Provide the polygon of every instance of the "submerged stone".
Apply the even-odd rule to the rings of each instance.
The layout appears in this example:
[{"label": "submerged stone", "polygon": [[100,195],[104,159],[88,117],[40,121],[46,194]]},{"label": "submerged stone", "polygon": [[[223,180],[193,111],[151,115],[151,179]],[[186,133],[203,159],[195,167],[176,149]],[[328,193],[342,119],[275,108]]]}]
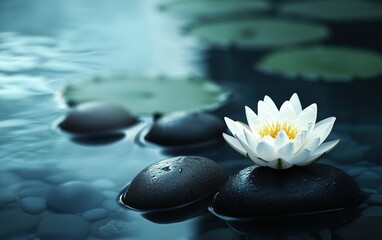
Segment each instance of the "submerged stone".
[{"label": "submerged stone", "polygon": [[100,206],[104,198],[101,192],[92,186],[88,184],[80,182],[72,181],[60,185],[51,189],[48,194],[47,199],[47,204],[49,208],[55,211],[65,213],[81,213],[93,208]]},{"label": "submerged stone", "polygon": [[227,179],[227,175],[224,171],[218,164],[211,160],[203,157],[193,156],[180,156],[167,159],[154,163],[143,170],[134,178],[120,198],[121,203],[131,209],[144,212],[143,217],[155,222],[165,223],[181,221],[190,217],[198,214],[206,210],[213,196]]},{"label": "submerged stone", "polygon": [[322,164],[315,164],[305,167],[296,167],[283,171],[276,170],[269,168],[253,166],[244,169],[232,177],[216,195],[214,200],[210,208],[211,212],[218,216],[223,218],[256,219],[267,217],[292,216],[354,208],[363,201],[363,193],[353,179],[343,171],[331,166]]},{"label": "submerged stone", "polygon": [[226,128],[224,122],[219,118],[211,114],[198,112],[191,113],[179,112],[160,117],[153,125],[145,137],[146,140],[150,142],[165,146],[174,146],[196,144],[217,140],[222,138],[222,133]]},{"label": "submerged stone", "polygon": [[341,239],[351,240],[368,239],[382,239],[382,228],[381,230],[382,222],[382,217],[376,217],[372,216],[374,217],[362,217],[357,219],[351,223],[334,230],[333,233]]},{"label": "submerged stone", "polygon": [[52,215],[45,218],[41,221],[37,230],[37,236],[42,240],[70,239],[75,240],[86,239],[89,231],[89,223],[77,216],[73,215],[61,214]]},{"label": "submerged stone", "polygon": [[37,226],[39,221],[39,217],[38,216],[30,215],[18,210],[10,211],[4,211],[0,212],[0,239],[9,239],[8,237],[23,233],[30,233],[34,231],[34,230]]},{"label": "submerged stone", "polygon": [[127,221],[128,220],[124,217],[119,215],[116,215],[109,218],[101,220],[93,224],[91,228],[91,233],[98,238],[106,239],[125,238],[132,232],[131,223]]},{"label": "submerged stone", "polygon": [[101,135],[109,133],[113,133],[117,132],[122,129],[129,127],[133,125],[137,122],[136,118],[123,108],[116,105],[103,102],[88,102],[78,105],[72,112],[71,111],[59,125],[61,129],[67,132],[78,135]]}]

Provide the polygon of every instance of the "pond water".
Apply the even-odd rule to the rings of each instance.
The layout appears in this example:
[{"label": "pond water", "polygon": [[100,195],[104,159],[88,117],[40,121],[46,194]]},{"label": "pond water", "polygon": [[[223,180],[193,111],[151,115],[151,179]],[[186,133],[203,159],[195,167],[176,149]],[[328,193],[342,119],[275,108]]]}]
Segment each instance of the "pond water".
[{"label": "pond water", "polygon": [[[193,26],[192,17],[167,13],[158,8],[159,1],[123,0],[100,1],[0,0],[0,221],[0,239],[242,239],[362,239],[382,239],[382,207],[382,155],[380,139],[382,131],[382,97],[379,93],[381,87],[382,63],[374,63],[379,72],[368,76],[371,63],[360,68],[365,70],[366,77],[354,76],[351,65],[336,65],[341,73],[339,78],[317,76],[285,75],[277,72],[257,71],[254,64],[266,54],[279,50],[291,49],[295,44],[280,48],[240,46],[240,42],[224,46],[208,44],[191,34],[187,35],[187,26]],[[139,124],[127,129],[123,138],[107,144],[74,141],[57,129],[57,122],[69,112],[70,108],[57,99],[57,94],[67,83],[75,83],[91,76],[117,73],[142,74],[153,76],[165,75],[178,77],[199,76],[212,80],[231,93],[231,100],[213,113],[221,118],[225,116],[245,121],[244,105],[256,108],[257,101],[269,94],[279,106],[296,91],[299,95],[304,108],[314,102],[318,103],[318,120],[335,115],[337,120],[330,138],[341,139],[340,145],[320,161],[344,170],[355,179],[369,197],[359,208],[361,216],[352,222],[341,226],[323,226],[307,232],[303,228],[290,233],[278,232],[276,237],[269,229],[269,235],[246,236],[235,231],[207,211],[197,217],[176,223],[158,224],[141,217],[139,213],[125,209],[117,201],[120,191],[143,169],[154,162],[178,155],[199,155],[208,157],[217,162],[231,175],[253,164],[224,144],[182,151],[167,151],[160,147],[136,143],[141,133],[152,121],[150,114],[141,115]],[[323,40],[320,44],[362,48],[373,54],[382,48],[374,39],[380,36],[372,31],[381,27],[382,20],[373,20],[370,29],[370,41],[344,41],[344,34]],[[65,202],[53,193],[59,192],[59,187],[66,186],[65,191],[78,188],[82,195]],[[346,30],[350,25],[328,24],[332,31]],[[273,8],[260,16],[275,16]],[[216,20],[205,19],[200,22],[205,25]],[[363,27],[355,24],[355,35]],[[245,37],[252,36],[253,32],[244,32]],[[297,21],[304,22],[304,18],[299,16]],[[348,70],[352,73],[343,75]],[[310,46],[304,42],[302,46]]]}]

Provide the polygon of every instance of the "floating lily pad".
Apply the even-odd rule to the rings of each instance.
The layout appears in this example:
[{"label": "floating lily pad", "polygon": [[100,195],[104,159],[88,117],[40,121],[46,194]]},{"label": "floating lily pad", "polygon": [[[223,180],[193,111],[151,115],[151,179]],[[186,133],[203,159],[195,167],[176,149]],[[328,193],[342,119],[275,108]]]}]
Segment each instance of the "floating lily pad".
[{"label": "floating lily pad", "polygon": [[233,44],[248,47],[259,48],[280,47],[282,46],[296,44],[322,40],[328,37],[329,31],[325,26],[309,23],[305,23],[283,19],[267,18],[257,18],[255,19],[246,19],[226,21],[214,22],[200,24],[190,28],[188,34],[196,36],[209,43],[219,45],[228,45]]},{"label": "floating lily pad", "polygon": [[259,62],[258,68],[266,72],[276,73],[292,77],[300,76],[307,80],[317,80],[319,79],[331,81],[350,81],[355,78],[362,79],[372,78],[382,74],[382,55],[370,51],[353,48],[337,47],[330,47],[320,46],[318,47],[309,47],[285,50],[275,52],[268,55]]},{"label": "floating lily pad", "polygon": [[224,15],[234,13],[252,11],[264,11],[269,10],[270,6],[269,2],[261,0],[254,1],[248,0],[222,0],[218,1],[214,0],[195,0],[193,1],[172,1],[165,3],[160,6],[162,10],[181,16],[200,17],[220,15]]},{"label": "floating lily pad", "polygon": [[221,104],[227,99],[228,95],[221,87],[217,85],[200,78],[189,78],[185,79],[179,78],[160,77],[156,78],[152,77],[116,75],[108,77],[95,77],[78,83],[74,83],[64,88],[61,94],[64,100],[70,105],[77,105],[84,102],[99,100],[116,104],[124,107],[134,114],[166,113],[182,110],[188,111],[217,108]]},{"label": "floating lily pad", "polygon": [[301,1],[286,3],[280,7],[281,12],[291,14],[314,18],[322,20],[339,22],[348,21],[367,21],[377,19],[382,19],[382,4],[375,1],[340,0],[335,1],[331,0],[323,0],[319,1]]}]

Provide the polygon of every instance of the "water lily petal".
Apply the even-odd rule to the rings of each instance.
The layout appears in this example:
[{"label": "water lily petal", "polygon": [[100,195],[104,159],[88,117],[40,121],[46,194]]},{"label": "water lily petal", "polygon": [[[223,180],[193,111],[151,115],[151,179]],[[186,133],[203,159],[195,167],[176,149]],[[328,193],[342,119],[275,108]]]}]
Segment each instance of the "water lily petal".
[{"label": "water lily petal", "polygon": [[273,168],[273,169],[277,169],[280,170],[289,168],[293,166],[293,165],[282,159],[275,159],[275,160],[268,162],[267,166]]},{"label": "water lily petal", "polygon": [[271,161],[275,159],[276,159],[276,154],[274,149],[272,145],[267,142],[263,140],[264,141],[259,142],[256,149],[256,153],[257,153],[259,157],[267,161]]},{"label": "water lily petal", "polygon": [[294,146],[293,142],[288,142],[287,144],[279,149],[276,154],[278,158],[285,159],[283,160],[288,160],[293,156]]},{"label": "water lily petal", "polygon": [[250,147],[255,150],[260,139],[260,135],[259,137],[258,134],[255,134],[250,131],[246,129],[244,129],[244,134],[247,142]]},{"label": "water lily petal", "polygon": [[301,129],[301,131],[307,131],[309,134],[309,132],[313,127],[316,121],[317,115],[317,106],[314,102],[314,104],[312,104],[306,108],[299,114],[294,122],[295,125]]},{"label": "water lily petal", "polygon": [[281,121],[291,121],[295,120],[295,119],[297,115],[293,106],[291,102],[289,101],[285,101],[282,105],[280,109],[280,115]]},{"label": "water lily petal", "polygon": [[238,141],[240,144],[244,149],[247,153],[246,156],[252,158],[252,157],[257,158],[259,158],[260,157],[255,150],[256,149],[251,148],[248,144],[248,143],[243,141],[242,139],[238,138],[235,136]]},{"label": "water lily petal", "polygon": [[223,133],[223,137],[228,144],[235,150],[241,154],[244,155],[246,155],[247,152],[246,151],[241,145],[238,140],[231,136],[227,134]]},{"label": "water lily petal", "polygon": [[271,108],[269,108],[268,104],[267,104],[263,101],[259,100],[261,101],[258,101],[258,116],[262,122],[271,122],[276,121],[278,116],[274,114],[273,113]]},{"label": "water lily petal", "polygon": [[264,98],[264,102],[268,105],[268,109],[274,114],[272,115],[278,116],[279,112],[279,111],[276,105],[272,99],[268,96],[266,95]]},{"label": "water lily petal", "polygon": [[336,119],[335,117],[330,117],[318,122],[315,126],[315,127],[310,135],[310,138],[319,137],[320,139],[320,144],[324,142],[332,130],[334,123]]},{"label": "water lily petal", "polygon": [[289,142],[290,142],[289,139],[288,135],[286,134],[284,130],[281,130],[277,135],[274,141],[274,147],[276,150],[276,151],[282,147]]},{"label": "water lily petal", "polygon": [[291,102],[294,108],[296,115],[296,116],[299,115],[302,110],[302,108],[301,103],[297,94],[295,92],[291,97],[289,101]]},{"label": "water lily petal", "polygon": [[326,153],[330,151],[338,144],[340,140],[338,138],[337,140],[333,140],[333,141],[326,142],[322,144],[313,152],[312,153],[312,157],[318,155],[322,155],[320,154]]},{"label": "water lily petal", "polygon": [[307,135],[307,131],[302,131],[304,132],[299,133],[296,137],[292,142],[294,143],[294,150],[293,154],[294,154],[300,150],[301,150],[301,148],[305,145],[303,145],[305,142]]},{"label": "water lily petal", "polygon": [[261,126],[262,123],[260,119],[252,109],[246,106],[245,109],[246,116],[248,124],[252,132],[257,132],[258,127]]},{"label": "water lily petal", "polygon": [[300,164],[304,162],[310,155],[311,153],[312,152],[307,149],[303,149],[294,156],[288,160],[285,160],[289,163],[295,165],[300,166]]},{"label": "water lily petal", "polygon": [[320,138],[316,138],[314,139],[310,142],[306,142],[308,143],[304,146],[304,149],[306,149],[310,151],[312,153],[318,148],[320,140]]},{"label": "water lily petal", "polygon": [[227,117],[224,118],[226,124],[228,128],[232,134],[232,135],[237,136],[237,137],[245,140],[243,129],[243,126],[240,124],[234,121]]}]

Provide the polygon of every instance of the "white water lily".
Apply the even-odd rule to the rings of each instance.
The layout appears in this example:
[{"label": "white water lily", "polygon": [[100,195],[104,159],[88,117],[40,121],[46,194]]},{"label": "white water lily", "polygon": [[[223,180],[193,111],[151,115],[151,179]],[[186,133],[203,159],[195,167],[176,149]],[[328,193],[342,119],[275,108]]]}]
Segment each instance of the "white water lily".
[{"label": "white water lily", "polygon": [[234,121],[226,117],[225,121],[233,137],[223,132],[223,136],[227,143],[239,153],[246,156],[259,166],[267,166],[276,169],[286,169],[295,165],[300,166],[306,166],[318,160],[326,153],[331,150],[338,144],[339,140],[324,142],[331,131],[335,121],[335,117],[330,117],[316,123],[317,113],[317,104],[312,104],[303,110],[297,94],[292,95],[289,101],[285,101],[279,110],[270,97],[266,96],[258,102],[258,115],[246,105],[245,109],[248,125],[238,121]]}]

